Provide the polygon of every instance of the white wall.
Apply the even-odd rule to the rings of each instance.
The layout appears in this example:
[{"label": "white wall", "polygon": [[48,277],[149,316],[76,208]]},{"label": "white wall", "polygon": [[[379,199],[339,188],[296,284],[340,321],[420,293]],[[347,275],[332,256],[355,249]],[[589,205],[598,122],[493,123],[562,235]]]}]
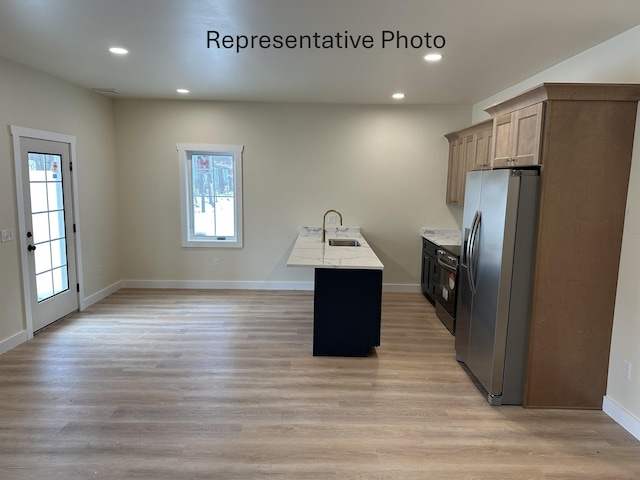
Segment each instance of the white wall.
[{"label": "white wall", "polygon": [[[613,416],[636,436],[640,441],[640,112],[639,112],[636,125],[636,133],[625,221],[614,320],[607,393],[607,405]],[[631,362],[631,380],[627,380],[623,375],[625,361]]]},{"label": "white wall", "polygon": [[[114,155],[115,151],[112,100],[0,58],[0,122],[3,126],[0,136],[0,229],[13,229],[17,237],[18,229],[13,153],[9,125],[14,125],[76,136],[76,162],[74,166],[78,175],[80,206],[80,232],[82,244],[83,263],[92,266],[99,263],[105,268],[102,276],[92,267],[84,272],[84,291],[87,296],[96,294],[121,279],[118,245],[118,228]],[[12,242],[0,243],[0,353],[8,340],[26,330],[24,312],[18,239]]]},{"label": "white wall", "polygon": [[487,119],[489,115],[484,112],[484,108],[523,92],[544,82],[582,82],[605,83],[640,83],[640,58],[637,54],[637,47],[640,36],[640,25],[628,31],[564,61],[507,89],[502,91],[475,104],[472,113],[474,123]]},{"label": "white wall", "polygon": [[[627,205],[611,349],[607,393],[604,404],[604,410],[640,439],[640,208],[640,114],[636,126],[631,177]],[[510,97],[543,82],[595,82],[618,83],[640,83],[640,57],[637,52],[640,41],[640,25],[610,40],[571,58],[473,106],[473,123],[488,118],[483,108]],[[623,377],[623,364],[625,360],[632,363],[631,381]]]},{"label": "white wall", "polygon": [[[240,286],[255,282],[289,287],[312,282],[312,269],[286,268],[286,262],[300,225],[320,225],[324,211],[333,207],[343,214],[345,225],[362,227],[365,236],[385,265],[384,280],[385,285],[408,285],[417,290],[420,273],[420,227],[458,228],[461,209],[449,209],[444,203],[449,142],[442,135],[470,123],[469,106],[362,106],[134,100],[121,99],[115,102],[122,260],[124,279],[154,281],[241,282]],[[244,249],[181,248],[180,239],[179,184],[176,143],[244,144]],[[220,268],[213,268],[213,257],[220,258]]]}]

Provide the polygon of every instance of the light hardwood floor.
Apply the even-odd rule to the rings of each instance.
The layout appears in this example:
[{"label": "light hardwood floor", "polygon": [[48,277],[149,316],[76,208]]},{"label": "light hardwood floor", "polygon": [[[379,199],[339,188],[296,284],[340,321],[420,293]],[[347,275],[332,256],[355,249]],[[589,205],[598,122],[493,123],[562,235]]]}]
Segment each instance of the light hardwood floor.
[{"label": "light hardwood floor", "polygon": [[311,356],[313,296],[311,292],[128,290],[120,291],[86,310],[68,317],[0,357],[0,479],[316,479],[320,480],[345,479],[640,479],[640,443],[601,411],[535,410],[513,406],[491,407],[455,359],[452,338],[436,317],[432,306],[419,294],[383,294],[382,344],[369,358],[332,358]]}]

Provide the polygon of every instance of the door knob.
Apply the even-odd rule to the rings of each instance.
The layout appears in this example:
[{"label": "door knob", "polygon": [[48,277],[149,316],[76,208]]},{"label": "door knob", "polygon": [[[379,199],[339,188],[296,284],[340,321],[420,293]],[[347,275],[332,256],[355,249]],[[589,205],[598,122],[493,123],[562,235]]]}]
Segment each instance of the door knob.
[{"label": "door knob", "polygon": [[28,245],[28,251],[34,251],[36,250],[36,246],[34,245]]}]

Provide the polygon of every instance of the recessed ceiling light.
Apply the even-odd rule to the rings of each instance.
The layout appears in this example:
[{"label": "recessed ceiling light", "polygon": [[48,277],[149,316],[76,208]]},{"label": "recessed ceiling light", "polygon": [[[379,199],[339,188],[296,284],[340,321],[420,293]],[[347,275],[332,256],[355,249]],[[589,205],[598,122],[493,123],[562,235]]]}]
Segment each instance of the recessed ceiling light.
[{"label": "recessed ceiling light", "polygon": [[435,62],[440,61],[443,57],[441,54],[437,53],[430,53],[424,56],[424,60],[425,60],[429,62]]},{"label": "recessed ceiling light", "polygon": [[178,92],[176,93],[184,94],[188,94],[189,92],[189,90],[180,88],[176,90]]},{"label": "recessed ceiling light", "polygon": [[118,55],[125,55],[129,53],[127,49],[120,47],[112,47],[108,50],[112,53]]},{"label": "recessed ceiling light", "polygon": [[403,93],[398,92],[393,94],[392,97],[393,98],[397,100],[403,99],[405,96],[405,94]]}]

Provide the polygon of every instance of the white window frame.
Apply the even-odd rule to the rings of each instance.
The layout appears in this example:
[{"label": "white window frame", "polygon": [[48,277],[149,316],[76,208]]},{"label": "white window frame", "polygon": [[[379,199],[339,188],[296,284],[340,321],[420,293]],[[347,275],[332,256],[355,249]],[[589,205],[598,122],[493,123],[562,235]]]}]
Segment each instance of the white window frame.
[{"label": "white window frame", "polygon": [[[243,237],[242,174],[242,161],[243,145],[208,144],[192,144],[178,143],[177,146],[180,177],[181,217],[182,247],[220,247],[243,248]],[[235,216],[234,223],[235,237],[194,236],[193,228],[193,209],[192,194],[193,188],[192,181],[191,162],[187,160],[194,153],[206,155],[231,155],[234,159],[234,208]]]}]

